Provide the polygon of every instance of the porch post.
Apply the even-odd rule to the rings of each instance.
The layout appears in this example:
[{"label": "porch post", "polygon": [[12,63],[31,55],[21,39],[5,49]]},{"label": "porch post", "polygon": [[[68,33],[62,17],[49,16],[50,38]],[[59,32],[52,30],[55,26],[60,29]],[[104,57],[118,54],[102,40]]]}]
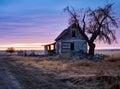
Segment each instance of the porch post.
[{"label": "porch post", "polygon": [[51,45],[48,45],[49,51],[51,50]]},{"label": "porch post", "polygon": [[45,44],[44,48],[45,50],[44,52],[47,56],[48,52],[48,48]]}]

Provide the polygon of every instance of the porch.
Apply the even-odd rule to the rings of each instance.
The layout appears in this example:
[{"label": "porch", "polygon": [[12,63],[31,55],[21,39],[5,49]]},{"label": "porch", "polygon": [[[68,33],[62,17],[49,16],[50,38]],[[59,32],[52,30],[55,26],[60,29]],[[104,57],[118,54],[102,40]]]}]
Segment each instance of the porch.
[{"label": "porch", "polygon": [[55,53],[56,48],[55,44],[56,46],[56,43],[52,43],[50,44],[44,45],[44,51],[45,55],[50,55],[50,56],[55,54],[56,52]]}]

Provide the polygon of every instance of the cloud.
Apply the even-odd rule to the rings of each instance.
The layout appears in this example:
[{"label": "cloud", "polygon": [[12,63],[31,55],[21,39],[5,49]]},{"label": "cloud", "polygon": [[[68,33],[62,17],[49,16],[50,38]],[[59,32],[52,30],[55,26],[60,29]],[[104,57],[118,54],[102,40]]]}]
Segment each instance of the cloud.
[{"label": "cloud", "polygon": [[12,15],[0,16],[1,17],[0,20],[0,31],[14,33],[14,32],[18,32],[21,33],[19,32],[26,33],[24,32],[33,33],[31,34],[38,32],[47,32],[56,31],[62,28],[62,29],[66,28],[63,26],[67,26],[65,24],[67,23],[64,23],[68,20],[66,19],[65,21],[65,17],[64,15],[54,14],[49,14],[51,15],[45,14],[27,14],[29,15],[20,16]]},{"label": "cloud", "polygon": [[[45,14],[30,14],[22,16],[11,15],[7,15],[5,16],[4,14],[4,19],[3,17],[1,21],[0,19],[0,37],[4,39],[0,39],[1,42],[5,42],[6,44],[6,42],[10,43],[21,42],[49,42],[54,41],[54,40],[60,32],[66,28],[67,27],[66,25],[64,16],[56,14],[49,14],[51,15]],[[50,38],[49,40],[47,39]],[[67,22],[67,19],[66,20]]]}]

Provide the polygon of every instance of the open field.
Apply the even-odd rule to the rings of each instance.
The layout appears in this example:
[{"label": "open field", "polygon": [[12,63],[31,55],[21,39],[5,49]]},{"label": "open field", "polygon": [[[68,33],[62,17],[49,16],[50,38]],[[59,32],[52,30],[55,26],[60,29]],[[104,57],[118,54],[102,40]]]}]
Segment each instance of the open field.
[{"label": "open field", "polygon": [[30,66],[36,68],[41,68],[52,71],[60,72],[62,75],[62,73],[66,73],[67,75],[67,73],[72,74],[72,72],[75,76],[75,74],[82,75],[99,75],[101,74],[107,76],[113,75],[111,76],[116,76],[120,75],[120,70],[119,72],[120,66],[120,55],[119,57],[120,53],[118,52],[107,52],[103,54],[107,55],[104,59],[97,62],[91,61],[92,60],[82,59],[82,60],[70,57],[64,57],[60,56],[52,57],[42,57],[44,58],[30,57],[15,56],[11,56],[12,59],[15,63],[26,66]]},{"label": "open field", "polygon": [[107,55],[104,59],[96,62],[85,59],[82,60],[70,57],[64,57],[60,56],[52,57],[41,57],[43,58],[35,57],[31,57],[13,56],[4,56],[3,58],[6,65],[6,67],[8,67],[10,71],[16,78],[24,88],[25,89],[120,89],[120,52],[109,52],[103,53],[103,52],[101,53]]}]

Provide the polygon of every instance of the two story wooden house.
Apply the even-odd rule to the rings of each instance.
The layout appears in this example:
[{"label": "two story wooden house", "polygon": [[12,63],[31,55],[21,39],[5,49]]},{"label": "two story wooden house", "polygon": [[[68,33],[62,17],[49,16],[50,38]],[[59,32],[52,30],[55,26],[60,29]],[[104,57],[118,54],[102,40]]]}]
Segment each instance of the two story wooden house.
[{"label": "two story wooden house", "polygon": [[[50,54],[49,53],[54,51],[55,53],[60,55],[67,56],[79,56],[81,52],[82,53],[87,53],[87,43],[82,36],[79,31],[79,29],[77,29],[77,28],[73,26],[70,26],[62,32],[55,40],[54,46],[52,43],[53,46],[51,51],[51,46],[50,44],[45,46],[46,50],[45,49],[46,54]],[[46,47],[47,46],[49,47]]]}]

